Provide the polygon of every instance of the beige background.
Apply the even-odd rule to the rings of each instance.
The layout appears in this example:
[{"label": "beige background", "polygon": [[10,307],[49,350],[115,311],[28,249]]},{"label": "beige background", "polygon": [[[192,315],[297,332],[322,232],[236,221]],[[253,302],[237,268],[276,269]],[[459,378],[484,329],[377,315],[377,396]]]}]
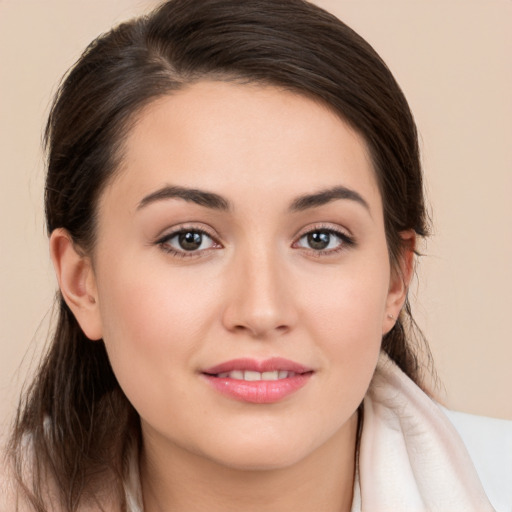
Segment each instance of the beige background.
[{"label": "beige background", "polygon": [[[435,233],[424,249],[419,268],[419,290],[414,305],[419,322],[428,336],[442,383],[441,398],[451,407],[471,412],[512,419],[512,337],[509,329],[512,310],[512,148],[511,140],[512,92],[512,0],[452,0],[317,0],[362,34],[384,58],[401,84],[415,114],[420,131],[429,200],[433,210]],[[0,0],[0,415],[0,422],[6,423],[12,413],[22,383],[46,338],[50,306],[56,286],[47,253],[42,211],[43,160],[40,147],[41,133],[50,100],[61,76],[93,37],[117,22],[158,3],[152,0]]]}]

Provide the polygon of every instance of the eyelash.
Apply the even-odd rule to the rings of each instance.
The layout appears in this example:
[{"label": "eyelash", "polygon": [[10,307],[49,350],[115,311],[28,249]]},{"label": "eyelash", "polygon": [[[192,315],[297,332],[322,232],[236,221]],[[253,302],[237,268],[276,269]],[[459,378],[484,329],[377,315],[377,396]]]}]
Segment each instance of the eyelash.
[{"label": "eyelash", "polygon": [[[162,237],[156,241],[156,244],[166,253],[179,258],[189,258],[197,257],[204,252],[223,247],[208,231],[200,228],[190,227],[182,227]],[[169,245],[170,241],[181,234],[186,234],[189,233],[193,233],[208,237],[212,240],[213,246],[205,249],[188,251],[184,250],[178,250]]]},{"label": "eyelash", "polygon": [[314,233],[326,233],[334,236],[339,239],[339,244],[335,249],[317,250],[310,248],[303,248],[315,257],[332,256],[336,255],[356,245],[356,240],[345,232],[334,228],[328,225],[317,225],[304,231],[298,236],[293,244],[295,246],[305,237]]},{"label": "eyelash", "polygon": [[[207,231],[201,228],[189,227],[182,227],[158,239],[156,243],[164,252],[178,258],[183,258],[198,257],[206,252],[208,252],[212,249],[222,248],[222,245]],[[325,225],[319,225],[305,231],[300,234],[293,243],[292,247],[300,248],[297,245],[302,239],[314,233],[325,233],[332,236],[333,234],[340,242],[337,248],[331,249],[324,249],[316,250],[311,248],[301,247],[312,255],[316,257],[335,255],[357,244],[355,239],[344,232]],[[193,233],[208,237],[212,240],[213,246],[205,249],[188,251],[184,250],[178,250],[169,245],[170,241],[181,234],[186,234]]]}]

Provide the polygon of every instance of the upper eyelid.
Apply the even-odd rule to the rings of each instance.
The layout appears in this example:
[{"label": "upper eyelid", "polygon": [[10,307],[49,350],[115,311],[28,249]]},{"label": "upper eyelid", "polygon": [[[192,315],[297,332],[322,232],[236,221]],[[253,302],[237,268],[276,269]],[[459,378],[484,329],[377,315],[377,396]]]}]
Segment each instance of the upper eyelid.
[{"label": "upper eyelid", "polygon": [[175,226],[166,228],[159,233],[155,238],[156,242],[159,243],[175,236],[182,232],[193,231],[204,233],[217,243],[221,243],[220,241],[220,237],[215,230],[201,223],[201,225],[196,224],[190,223],[179,224]]},{"label": "upper eyelid", "polygon": [[348,249],[357,245],[357,240],[348,229],[342,227],[337,224],[335,228],[331,223],[319,223],[321,224],[311,227],[305,228],[296,235],[292,244],[292,248],[297,246],[295,245],[300,243],[301,239],[311,233],[319,231],[325,231],[329,232],[339,239],[340,242],[338,247],[330,249],[320,249],[316,250],[305,247],[296,247],[306,251],[318,257],[325,255],[325,256],[338,254],[340,252]]},{"label": "upper eyelid", "polygon": [[324,230],[343,235],[348,237],[353,238],[353,235],[350,230],[337,224],[322,222],[310,225],[306,227],[300,229],[294,236],[294,240],[297,240],[306,235],[312,232]]},{"label": "upper eyelid", "polygon": [[[199,258],[208,254],[211,250],[215,250],[223,247],[222,243],[215,237],[211,235],[204,229],[190,227],[181,227],[168,232],[155,240],[154,244],[167,253],[171,253],[174,257],[191,258]],[[202,249],[188,251],[171,246],[171,240],[178,236],[181,233],[192,232],[192,231],[200,233],[207,236],[213,243],[213,247],[209,247]]]},{"label": "upper eyelid", "polygon": [[[164,229],[155,238],[155,243],[161,243],[182,232],[191,231],[201,232],[207,235],[216,243],[223,245],[222,238],[218,231],[207,225],[201,222],[196,222],[193,221],[180,224]],[[344,236],[354,240],[354,236],[349,229],[334,223],[326,222],[320,222],[308,225],[300,229],[293,235],[292,239],[294,243],[304,236],[312,232],[323,230]]]}]

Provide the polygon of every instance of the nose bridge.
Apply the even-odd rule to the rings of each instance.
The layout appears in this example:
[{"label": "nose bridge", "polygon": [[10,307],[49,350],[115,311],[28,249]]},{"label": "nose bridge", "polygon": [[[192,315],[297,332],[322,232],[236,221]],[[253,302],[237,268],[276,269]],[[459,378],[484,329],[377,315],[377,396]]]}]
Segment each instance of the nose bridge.
[{"label": "nose bridge", "polygon": [[226,308],[225,323],[230,330],[245,331],[256,337],[266,336],[271,333],[288,331],[292,326],[295,320],[294,310],[289,289],[285,277],[286,269],[280,253],[270,244],[260,244],[251,245],[234,257],[233,272],[231,279],[232,292],[229,303]]}]

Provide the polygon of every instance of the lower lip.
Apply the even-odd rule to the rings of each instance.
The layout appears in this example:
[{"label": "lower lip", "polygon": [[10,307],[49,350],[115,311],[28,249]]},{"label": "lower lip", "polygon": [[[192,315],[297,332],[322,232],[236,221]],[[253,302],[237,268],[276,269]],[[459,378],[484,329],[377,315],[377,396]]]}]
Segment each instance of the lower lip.
[{"label": "lower lip", "polygon": [[305,386],[313,372],[309,372],[288,378],[271,381],[249,381],[226,378],[220,378],[205,374],[203,376],[211,386],[222,394],[236,400],[256,404],[266,404],[275,403],[282,400]]}]

